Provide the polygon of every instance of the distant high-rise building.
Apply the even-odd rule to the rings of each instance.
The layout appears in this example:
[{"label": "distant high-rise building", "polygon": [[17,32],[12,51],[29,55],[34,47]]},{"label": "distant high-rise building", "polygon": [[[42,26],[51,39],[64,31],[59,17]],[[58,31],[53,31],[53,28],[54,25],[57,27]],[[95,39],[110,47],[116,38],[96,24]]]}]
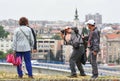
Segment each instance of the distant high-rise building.
[{"label": "distant high-rise building", "polygon": [[98,13],[97,13],[93,15],[91,14],[87,14],[85,17],[86,22],[87,21],[91,19],[95,20],[96,24],[102,24],[102,15],[101,15]]}]

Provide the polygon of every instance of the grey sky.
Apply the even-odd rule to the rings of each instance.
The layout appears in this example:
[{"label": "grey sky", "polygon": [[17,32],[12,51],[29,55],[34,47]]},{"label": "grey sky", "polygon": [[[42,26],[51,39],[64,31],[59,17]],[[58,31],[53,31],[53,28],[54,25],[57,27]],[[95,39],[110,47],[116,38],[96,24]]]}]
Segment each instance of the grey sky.
[{"label": "grey sky", "polygon": [[21,16],[25,16],[31,20],[60,20],[71,21],[75,18],[74,17],[75,8],[78,8],[78,12],[80,21],[84,21],[85,19],[85,15],[90,13],[93,14],[97,13],[97,12],[103,15],[103,22],[106,23],[112,22],[113,23],[120,22],[120,0],[0,0],[0,20],[7,19],[16,19],[18,20]]}]

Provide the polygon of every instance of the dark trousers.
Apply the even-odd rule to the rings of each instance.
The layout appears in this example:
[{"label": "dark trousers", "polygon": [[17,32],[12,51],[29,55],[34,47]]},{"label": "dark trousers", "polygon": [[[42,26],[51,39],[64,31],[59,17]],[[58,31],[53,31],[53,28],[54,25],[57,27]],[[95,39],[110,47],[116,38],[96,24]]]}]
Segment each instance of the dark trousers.
[{"label": "dark trousers", "polygon": [[71,75],[77,74],[76,73],[75,65],[77,65],[78,70],[79,70],[81,75],[85,73],[84,72],[82,65],[80,61],[82,53],[80,49],[73,49],[73,51],[69,61],[69,63],[71,71]]},{"label": "dark trousers", "polygon": [[[29,51],[25,52],[16,52],[16,56],[20,56],[22,60],[22,56],[24,59],[25,63],[28,74],[28,76],[32,76],[32,71],[31,58],[31,52]],[[17,71],[19,76],[23,76],[22,68],[22,64],[19,66],[17,66]]]},{"label": "dark trousers", "polygon": [[91,60],[89,60],[92,66],[92,71],[93,77],[94,75],[98,76],[98,72],[97,61],[97,55],[94,55],[92,50],[91,52],[90,50],[89,59]]}]

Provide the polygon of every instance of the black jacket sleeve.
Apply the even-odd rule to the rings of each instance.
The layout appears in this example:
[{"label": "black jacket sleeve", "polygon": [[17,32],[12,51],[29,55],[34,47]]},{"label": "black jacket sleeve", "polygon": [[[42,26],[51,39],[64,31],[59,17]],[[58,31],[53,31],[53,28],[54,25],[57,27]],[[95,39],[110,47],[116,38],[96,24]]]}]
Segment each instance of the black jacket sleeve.
[{"label": "black jacket sleeve", "polygon": [[99,45],[100,37],[98,32],[100,31],[94,31],[93,33],[93,37],[92,41],[93,39],[92,43],[92,47],[94,51],[99,52],[100,48]]},{"label": "black jacket sleeve", "polygon": [[34,44],[33,49],[37,50],[37,46],[36,35],[33,29],[31,28],[32,33],[34,38]]}]

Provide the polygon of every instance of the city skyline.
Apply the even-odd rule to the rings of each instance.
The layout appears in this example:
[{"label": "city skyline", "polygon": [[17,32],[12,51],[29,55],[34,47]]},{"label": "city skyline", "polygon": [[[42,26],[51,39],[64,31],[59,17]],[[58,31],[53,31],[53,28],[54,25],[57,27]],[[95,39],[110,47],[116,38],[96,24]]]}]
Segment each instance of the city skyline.
[{"label": "city skyline", "polygon": [[18,20],[20,17],[24,16],[26,17],[30,20],[42,20],[55,21],[59,20],[68,21],[73,21],[74,19],[75,11],[77,7],[79,18],[79,19],[81,22],[85,21],[85,15],[89,14],[93,14],[100,13],[102,15],[103,23],[119,23],[120,19],[120,11],[117,10],[119,10],[119,6],[118,6],[120,1],[118,0],[110,0],[112,1],[106,0],[23,0],[10,0],[12,1],[6,0],[0,0],[0,6],[1,4],[0,10],[2,10],[1,13],[0,20],[7,19],[13,19]]}]

